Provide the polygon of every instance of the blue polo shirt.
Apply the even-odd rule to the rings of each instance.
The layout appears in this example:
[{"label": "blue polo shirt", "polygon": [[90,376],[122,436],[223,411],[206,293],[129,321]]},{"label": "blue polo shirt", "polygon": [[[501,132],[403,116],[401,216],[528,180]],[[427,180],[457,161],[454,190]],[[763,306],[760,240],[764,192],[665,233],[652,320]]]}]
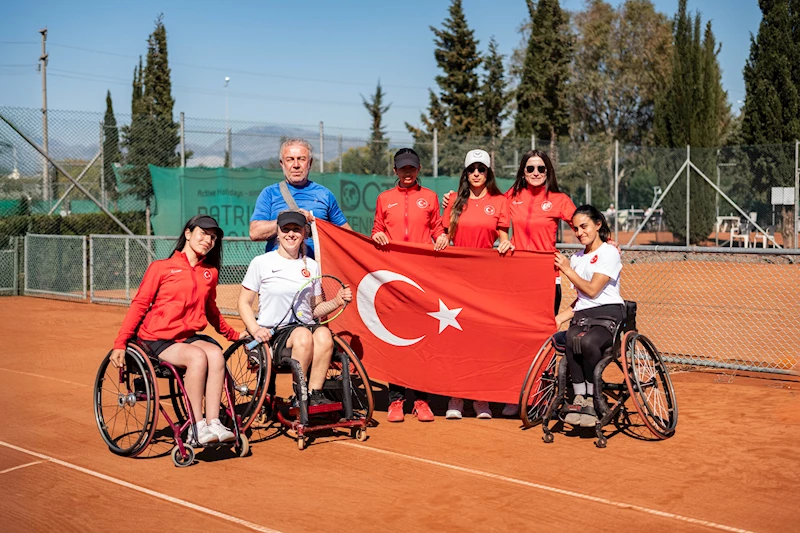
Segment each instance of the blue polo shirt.
[{"label": "blue polo shirt", "polygon": [[[339,226],[344,225],[347,221],[332,192],[323,186],[308,180],[303,186],[296,186],[286,181],[290,193],[299,208],[311,211],[316,218],[334,223]],[[258,198],[250,220],[276,220],[279,213],[289,208],[281,193],[279,182],[264,188]],[[273,237],[266,242],[265,253],[278,248],[277,237]],[[313,258],[314,253],[313,241],[310,237],[305,240],[309,256]]]}]

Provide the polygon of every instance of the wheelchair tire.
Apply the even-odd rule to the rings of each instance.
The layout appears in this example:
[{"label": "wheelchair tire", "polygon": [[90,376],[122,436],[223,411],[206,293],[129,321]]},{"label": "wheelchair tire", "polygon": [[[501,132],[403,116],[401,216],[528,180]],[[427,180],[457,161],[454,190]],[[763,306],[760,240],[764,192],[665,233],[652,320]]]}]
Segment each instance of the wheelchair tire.
[{"label": "wheelchair tire", "polygon": [[622,340],[622,359],[626,385],[643,422],[654,436],[660,439],[665,439],[673,436],[677,424],[678,410],[674,390],[668,370],[655,346],[651,340],[635,331],[628,331]]},{"label": "wheelchair tire", "polygon": [[[241,419],[239,432],[243,433],[248,429],[260,412],[267,393],[267,384],[272,371],[272,362],[263,343],[252,350],[248,350],[246,344],[253,340],[249,338],[244,338],[235,342],[225,351],[224,356],[226,363],[226,382],[231,386],[234,404],[234,411]],[[227,397],[223,391],[221,417],[228,418],[226,413],[227,405]],[[223,420],[223,424],[234,423],[229,420]]]},{"label": "wheelchair tire", "polygon": [[[346,354],[349,361],[349,369],[353,410],[353,416],[363,420],[364,428],[371,421],[374,408],[374,401],[372,385],[363,364],[346,341],[334,333],[333,338],[335,345],[335,349]],[[325,382],[340,380],[342,373],[342,363],[334,352]],[[342,401],[341,391],[334,388],[331,392],[335,401]],[[329,391],[327,384],[325,390]]]},{"label": "wheelchair tire", "polygon": [[112,453],[123,456],[134,457],[142,452],[153,439],[159,414],[158,389],[154,368],[146,354],[135,344],[129,343],[126,348],[125,362],[122,368],[115,368],[110,361],[111,351],[105,357],[101,363],[96,377],[94,391],[94,411],[96,422],[102,438]]},{"label": "wheelchair tire", "polygon": [[553,339],[551,335],[545,342],[539,350],[533,360],[523,383],[519,401],[519,411],[521,420],[526,428],[533,427],[541,422],[548,407],[555,397],[556,391],[556,377],[558,357],[553,344]]}]

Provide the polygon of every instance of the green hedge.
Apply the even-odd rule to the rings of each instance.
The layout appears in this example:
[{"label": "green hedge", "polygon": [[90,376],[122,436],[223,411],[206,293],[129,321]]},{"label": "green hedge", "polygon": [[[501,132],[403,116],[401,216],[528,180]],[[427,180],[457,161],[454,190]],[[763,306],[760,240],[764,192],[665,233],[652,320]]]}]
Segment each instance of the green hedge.
[{"label": "green hedge", "polygon": [[[21,236],[27,233],[62,235],[117,234],[125,233],[116,223],[103,213],[93,213],[89,214],[74,214],[63,217],[57,214],[51,215],[39,215],[13,216],[0,218],[0,239],[4,239],[10,236]],[[131,212],[113,213],[135,234],[145,234],[145,212]]]}]

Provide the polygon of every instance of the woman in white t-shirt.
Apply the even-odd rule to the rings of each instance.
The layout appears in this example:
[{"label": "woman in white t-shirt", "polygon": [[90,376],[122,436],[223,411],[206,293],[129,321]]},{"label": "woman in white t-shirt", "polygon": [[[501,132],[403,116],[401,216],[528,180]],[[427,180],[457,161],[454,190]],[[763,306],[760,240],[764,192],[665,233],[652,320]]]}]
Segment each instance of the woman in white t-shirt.
[{"label": "woman in white t-shirt", "polygon": [[[613,325],[624,319],[624,301],[620,294],[620,275],[622,267],[619,250],[607,242],[610,235],[610,229],[604,215],[592,205],[584,205],[577,208],[572,219],[573,229],[580,242],[585,248],[568,258],[556,251],[555,264],[569,280],[577,292],[577,298],[571,307],[556,316],[557,327],[571,319],[570,326],[567,331],[566,354],[575,397],[564,422],[585,427],[594,427],[597,421],[593,398],[594,394],[593,375],[595,367],[602,357],[603,351],[613,343]],[[581,319],[592,319],[604,321],[588,325],[581,324]],[[574,345],[577,338],[579,345]]]},{"label": "woman in white t-shirt", "polygon": [[[315,324],[300,324],[295,321],[291,309],[295,294],[309,279],[320,276],[318,263],[306,255],[304,241],[306,237],[306,217],[298,211],[282,211],[277,218],[277,231],[278,249],[256,257],[251,262],[243,281],[238,303],[238,310],[248,332],[261,342],[269,342],[270,350],[279,357],[284,348],[291,348],[291,357],[299,362],[307,379],[310,406],[331,402],[322,395],[322,390],[333,352],[333,340],[328,327]],[[352,289],[344,288],[335,297],[347,301],[352,300]],[[252,306],[257,293],[259,298],[258,319],[254,314]],[[301,306],[311,306],[310,302],[300,302]],[[313,314],[309,308],[307,315]]]}]

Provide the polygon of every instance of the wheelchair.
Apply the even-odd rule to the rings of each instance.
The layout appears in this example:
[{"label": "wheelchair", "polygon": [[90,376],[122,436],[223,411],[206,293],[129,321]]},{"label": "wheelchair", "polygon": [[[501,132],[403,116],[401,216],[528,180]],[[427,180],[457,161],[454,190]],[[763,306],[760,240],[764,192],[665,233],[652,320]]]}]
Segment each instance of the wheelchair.
[{"label": "wheelchair", "polygon": [[[242,339],[232,344],[225,354],[228,371],[233,379],[233,411],[243,431],[252,431],[258,427],[277,423],[295,433],[298,450],[304,450],[310,441],[312,433],[340,428],[349,430],[351,437],[363,442],[367,437],[367,428],[371,421],[374,408],[373,392],[366,370],[350,346],[341,336],[331,331],[334,343],[334,351],[323,388],[323,393],[332,403],[313,406],[309,405],[309,397],[305,375],[298,362],[291,358],[291,349],[285,348],[278,358],[274,356],[268,346],[249,339]],[[279,373],[292,374],[292,397],[284,398],[276,394],[276,378]]]},{"label": "wheelchair", "polygon": [[[612,344],[604,352],[594,371],[593,379],[595,392],[594,402],[598,420],[594,428],[597,439],[594,444],[601,449],[606,447],[608,438],[602,429],[613,420],[618,426],[620,420],[631,421],[636,414],[654,440],[667,439],[675,433],[678,417],[678,405],[669,372],[653,342],[636,330],[636,302],[625,301],[625,318],[614,327]],[[566,347],[566,331],[561,331],[548,338],[534,357],[524,381],[520,396],[520,417],[526,429],[542,424],[544,443],[552,443],[554,439],[553,431],[558,424],[568,424],[565,420],[573,396],[565,353]],[[551,428],[550,423],[555,417],[556,422]],[[632,404],[630,410],[627,404],[629,399]]]},{"label": "wheelchair", "polygon": [[[104,357],[97,374],[94,389],[94,413],[101,436],[111,452],[120,456],[137,457],[154,441],[159,415],[163,416],[172,432],[175,444],[171,451],[172,461],[176,467],[192,466],[195,456],[194,447],[217,448],[232,446],[238,456],[243,457],[249,453],[249,442],[241,427],[237,422],[238,418],[230,407],[233,403],[234,394],[232,377],[226,368],[222,399],[223,408],[220,413],[220,418],[232,431],[237,438],[231,443],[190,444],[184,435],[196,424],[196,418],[186,395],[182,378],[184,370],[156,357],[145,347],[133,340],[126,345],[126,353],[123,366],[117,369],[110,362],[111,351]],[[169,394],[161,396],[158,378],[168,380]],[[170,400],[175,418],[174,422],[161,401]]]}]

